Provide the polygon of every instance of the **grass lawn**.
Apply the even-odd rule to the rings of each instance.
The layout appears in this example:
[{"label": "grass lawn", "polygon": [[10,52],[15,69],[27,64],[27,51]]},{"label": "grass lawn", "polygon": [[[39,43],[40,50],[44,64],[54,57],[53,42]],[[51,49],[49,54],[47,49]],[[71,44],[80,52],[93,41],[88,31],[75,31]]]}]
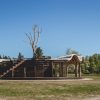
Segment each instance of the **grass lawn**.
[{"label": "grass lawn", "polygon": [[83,76],[86,77],[93,78],[93,80],[81,80],[77,79],[73,80],[0,80],[0,100],[18,100],[16,99],[23,100],[54,100],[91,100],[88,98],[94,98],[92,97],[99,96],[100,94],[100,78],[99,74],[98,76],[88,75],[90,76]]}]

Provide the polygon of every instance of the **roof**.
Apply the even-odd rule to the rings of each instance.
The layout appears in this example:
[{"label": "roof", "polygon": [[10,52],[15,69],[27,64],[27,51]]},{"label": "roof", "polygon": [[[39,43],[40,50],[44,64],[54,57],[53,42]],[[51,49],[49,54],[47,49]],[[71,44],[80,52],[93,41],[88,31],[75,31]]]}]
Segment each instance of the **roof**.
[{"label": "roof", "polygon": [[11,60],[9,59],[0,59],[0,62],[9,61]]},{"label": "roof", "polygon": [[71,54],[69,55],[62,56],[55,58],[51,58],[51,60],[65,60],[69,61],[73,59],[74,56],[77,60],[82,61],[82,59],[83,57],[75,54]]}]

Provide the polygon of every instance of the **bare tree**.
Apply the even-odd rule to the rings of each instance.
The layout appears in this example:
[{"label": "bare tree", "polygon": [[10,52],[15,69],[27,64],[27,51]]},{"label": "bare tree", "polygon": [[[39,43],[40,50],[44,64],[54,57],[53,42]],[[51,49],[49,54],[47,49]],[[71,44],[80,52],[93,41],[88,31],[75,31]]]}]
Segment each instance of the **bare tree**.
[{"label": "bare tree", "polygon": [[36,51],[36,50],[38,47],[38,43],[41,31],[43,31],[36,25],[35,25],[32,27],[33,33],[34,34],[30,33],[26,33],[26,35],[29,41],[29,43],[32,49],[33,53],[33,58],[34,56],[34,55]]}]

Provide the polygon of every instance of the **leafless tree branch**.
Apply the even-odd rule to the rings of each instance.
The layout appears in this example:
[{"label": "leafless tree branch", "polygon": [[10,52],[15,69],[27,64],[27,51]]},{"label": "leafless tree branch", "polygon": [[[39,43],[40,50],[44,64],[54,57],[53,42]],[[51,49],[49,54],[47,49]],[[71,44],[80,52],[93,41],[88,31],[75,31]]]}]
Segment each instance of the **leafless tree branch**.
[{"label": "leafless tree branch", "polygon": [[26,33],[26,35],[32,48],[33,54],[34,57],[34,54],[38,46],[38,43],[41,31],[39,27],[36,25],[35,24],[32,28],[33,32],[33,36],[32,33]]}]

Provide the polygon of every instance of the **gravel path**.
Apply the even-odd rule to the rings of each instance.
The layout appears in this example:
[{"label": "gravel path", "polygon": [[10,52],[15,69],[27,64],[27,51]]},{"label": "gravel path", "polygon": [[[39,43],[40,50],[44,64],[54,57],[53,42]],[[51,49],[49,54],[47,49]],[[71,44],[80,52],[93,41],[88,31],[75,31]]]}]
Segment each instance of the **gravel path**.
[{"label": "gravel path", "polygon": [[92,97],[84,99],[85,100],[100,100],[100,96],[96,96]]}]

